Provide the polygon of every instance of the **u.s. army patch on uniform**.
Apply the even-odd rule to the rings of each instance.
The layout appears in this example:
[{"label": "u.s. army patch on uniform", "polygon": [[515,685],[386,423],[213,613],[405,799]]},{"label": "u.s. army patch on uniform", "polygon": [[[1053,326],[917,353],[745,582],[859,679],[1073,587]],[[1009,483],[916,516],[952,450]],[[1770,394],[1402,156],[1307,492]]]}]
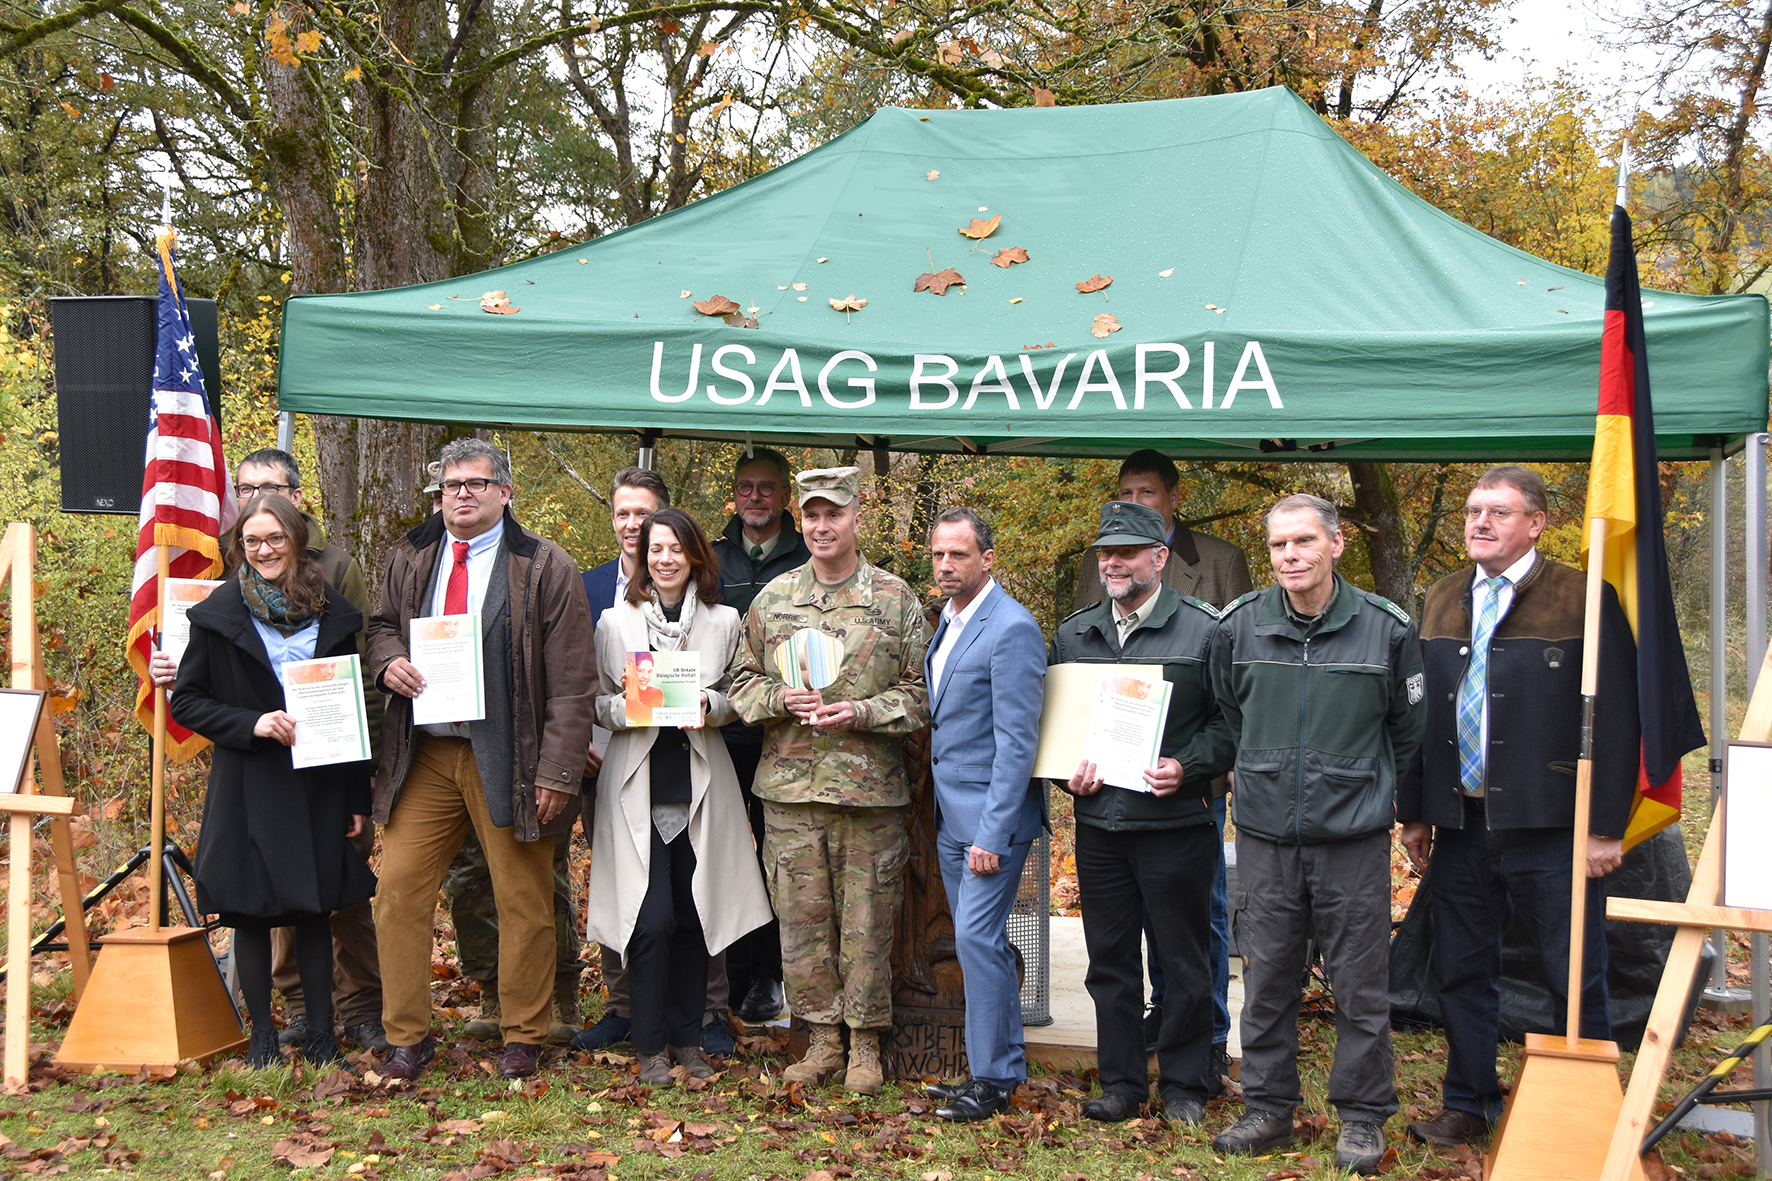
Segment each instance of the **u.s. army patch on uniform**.
[{"label": "u.s. army patch on uniform", "polygon": [[1406,683],[1409,701],[1411,705],[1419,704],[1424,695],[1424,674],[1418,673],[1407,678]]}]

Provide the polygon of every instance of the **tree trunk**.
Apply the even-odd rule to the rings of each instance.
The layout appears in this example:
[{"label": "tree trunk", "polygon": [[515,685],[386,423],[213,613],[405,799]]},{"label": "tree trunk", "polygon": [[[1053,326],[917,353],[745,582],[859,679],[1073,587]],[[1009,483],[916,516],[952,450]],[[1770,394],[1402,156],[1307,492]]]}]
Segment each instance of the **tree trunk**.
[{"label": "tree trunk", "polygon": [[1416,606],[1410,564],[1404,543],[1398,494],[1387,464],[1350,461],[1347,466],[1353,485],[1358,524],[1367,544],[1370,566],[1377,591],[1413,614]]}]

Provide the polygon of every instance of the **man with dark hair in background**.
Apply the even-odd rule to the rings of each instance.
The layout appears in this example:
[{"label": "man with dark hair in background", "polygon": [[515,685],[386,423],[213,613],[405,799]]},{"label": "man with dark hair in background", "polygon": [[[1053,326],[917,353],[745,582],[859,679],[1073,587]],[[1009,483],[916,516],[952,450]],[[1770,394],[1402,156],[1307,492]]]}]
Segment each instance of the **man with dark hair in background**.
[{"label": "man with dark hair in background", "polygon": [[[1253,589],[1247,557],[1240,546],[1191,529],[1175,517],[1181,498],[1178,471],[1174,463],[1155,449],[1141,449],[1128,456],[1120,467],[1116,499],[1140,504],[1155,510],[1163,520],[1169,557],[1162,570],[1162,581],[1182,596],[1197,598],[1220,610]],[[1219,862],[1211,895],[1211,965],[1215,1011],[1209,1091],[1213,1097],[1223,1092],[1229,1069],[1229,926],[1223,841],[1226,796],[1230,788],[1228,776],[1214,779],[1212,812],[1219,843],[1215,852]],[[1166,978],[1154,950],[1146,956],[1151,986],[1150,1004],[1144,1022],[1146,1048],[1154,1053],[1163,1018]],[[1106,595],[1093,546],[1081,558],[1074,606],[1078,609],[1100,602]],[[1145,928],[1147,947],[1155,948],[1155,933],[1147,914]]]},{"label": "man with dark hair in background", "polygon": [[[805,565],[811,556],[786,507],[794,486],[789,465],[782,453],[764,446],[741,452],[734,464],[732,483],[733,515],[712,547],[720,563],[725,603],[744,616],[761,588],[776,577]],[[779,922],[774,920],[739,939],[725,952],[730,995],[741,998],[734,1011],[741,1021],[756,1025],[777,1018],[786,1008],[782,982],[782,960]],[[764,805],[752,792],[763,743],[763,728],[739,720],[722,728],[761,858],[764,829]]]}]

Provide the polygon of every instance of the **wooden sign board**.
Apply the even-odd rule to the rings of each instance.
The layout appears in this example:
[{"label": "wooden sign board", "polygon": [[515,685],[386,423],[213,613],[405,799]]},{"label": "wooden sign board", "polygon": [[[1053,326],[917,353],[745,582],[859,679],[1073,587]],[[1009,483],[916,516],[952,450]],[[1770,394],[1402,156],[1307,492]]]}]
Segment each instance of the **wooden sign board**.
[{"label": "wooden sign board", "polygon": [[37,742],[39,725],[46,692],[33,689],[0,689],[0,793],[13,794],[20,792],[30,768],[32,755]]},{"label": "wooden sign board", "polygon": [[1727,908],[1772,910],[1772,856],[1768,856],[1767,836],[1772,833],[1772,743],[1734,740],[1724,743],[1724,796],[1727,806],[1723,814],[1722,905]]}]

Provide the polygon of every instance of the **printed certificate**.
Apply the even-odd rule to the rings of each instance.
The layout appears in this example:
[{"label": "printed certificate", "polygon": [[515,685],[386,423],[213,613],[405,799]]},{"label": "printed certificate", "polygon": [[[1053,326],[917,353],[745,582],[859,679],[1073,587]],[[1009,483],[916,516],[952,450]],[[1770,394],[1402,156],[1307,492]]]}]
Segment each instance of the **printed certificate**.
[{"label": "printed certificate", "polygon": [[1142,772],[1156,768],[1173,686],[1160,677],[1153,681],[1115,666],[1104,667],[1098,678],[1084,745],[1083,760],[1095,763],[1102,779],[1108,784],[1130,790],[1151,792]]},{"label": "printed certificate", "polygon": [[627,724],[638,727],[665,726],[698,726],[701,720],[700,691],[700,654],[696,652],[664,652],[643,651],[630,653],[623,673]]},{"label": "printed certificate", "polygon": [[282,668],[286,711],[296,720],[295,741],[291,749],[293,766],[301,768],[368,760],[370,751],[359,658],[354,655],[285,663]]},{"label": "printed certificate", "polygon": [[423,692],[413,700],[413,724],[422,725],[480,720],[485,718],[485,695],[480,613],[415,618],[410,622],[409,659],[427,683]]},{"label": "printed certificate", "polygon": [[165,585],[161,623],[161,650],[172,659],[175,665],[180,662],[189,641],[190,631],[188,612],[194,605],[203,601],[215,587],[220,585],[219,581],[168,578]]},{"label": "printed certificate", "polygon": [[[1048,667],[1034,775],[1068,782],[1086,757],[1102,766],[1101,753],[1113,754],[1118,745],[1110,734],[1142,739],[1138,733],[1113,722],[1122,712],[1121,694],[1111,694],[1116,700],[1098,705],[1104,687],[1130,678],[1151,685],[1165,684],[1151,749],[1157,750],[1169,700],[1161,666],[1072,662]],[[1098,709],[1102,712],[1102,734],[1092,748]],[[1135,784],[1108,782],[1144,790],[1142,776],[1134,775]],[[1136,713],[1149,707],[1141,700],[1130,711]],[[1155,754],[1141,768],[1155,766]],[[1101,737],[1109,738],[1106,749],[1100,745]]]}]

